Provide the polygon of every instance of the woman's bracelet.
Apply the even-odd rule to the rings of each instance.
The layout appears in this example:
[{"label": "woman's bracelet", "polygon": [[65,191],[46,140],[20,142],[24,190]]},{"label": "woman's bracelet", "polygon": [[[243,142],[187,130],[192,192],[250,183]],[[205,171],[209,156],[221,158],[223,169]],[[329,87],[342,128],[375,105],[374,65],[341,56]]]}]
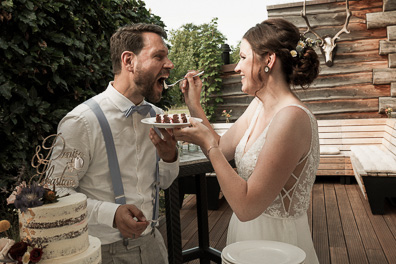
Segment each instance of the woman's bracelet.
[{"label": "woman's bracelet", "polygon": [[210,146],[207,151],[207,156],[209,156],[210,151],[214,148],[219,148],[219,146]]}]

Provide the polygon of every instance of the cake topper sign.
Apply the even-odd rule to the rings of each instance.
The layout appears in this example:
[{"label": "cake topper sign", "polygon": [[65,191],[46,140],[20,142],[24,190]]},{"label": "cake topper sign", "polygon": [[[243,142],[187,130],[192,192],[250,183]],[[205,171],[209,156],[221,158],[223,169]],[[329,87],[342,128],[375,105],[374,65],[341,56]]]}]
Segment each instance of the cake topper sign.
[{"label": "cake topper sign", "polygon": [[[38,182],[44,185],[55,185],[59,187],[75,187],[76,183],[72,175],[68,174],[76,171],[81,170],[84,164],[83,153],[75,149],[71,151],[65,151],[66,143],[60,132],[59,134],[54,134],[47,137],[43,140],[42,144],[37,146],[35,154],[32,159],[31,163],[32,167],[36,169],[36,174],[31,177],[30,182],[34,178],[38,177]],[[62,172],[58,177],[52,177],[55,170],[54,160],[66,159]],[[61,143],[60,149],[56,148],[55,147],[58,142]],[[52,139],[52,145],[48,142]],[[58,162],[55,163],[59,166]],[[46,151],[48,153],[42,153]]]}]

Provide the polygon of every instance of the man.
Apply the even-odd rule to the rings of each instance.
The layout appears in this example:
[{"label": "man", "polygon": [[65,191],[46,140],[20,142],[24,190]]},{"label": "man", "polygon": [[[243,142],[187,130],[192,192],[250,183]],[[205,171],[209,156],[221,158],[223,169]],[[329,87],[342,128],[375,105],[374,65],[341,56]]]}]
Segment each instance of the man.
[{"label": "man", "polygon": [[[169,77],[169,71],[175,67],[168,57],[168,50],[163,39],[167,35],[161,27],[148,24],[135,24],[122,27],[115,32],[110,41],[111,56],[114,76],[114,81],[110,82],[106,90],[93,98],[103,113],[109,125],[115,148],[115,154],[121,177],[120,184],[124,191],[125,199],[124,203],[118,204],[114,201],[123,196],[114,194],[119,187],[113,180],[114,175],[110,168],[109,161],[112,157],[109,153],[101,125],[92,107],[85,103],[78,106],[63,118],[58,127],[58,131],[65,140],[65,151],[61,156],[53,154],[56,158],[51,162],[55,169],[53,176],[76,179],[76,187],[72,190],[86,194],[88,198],[88,227],[90,235],[98,237],[102,243],[102,263],[167,263],[167,251],[162,236],[152,223],[156,192],[156,174],[157,154],[159,158],[158,165],[160,188],[167,189],[177,176],[179,169],[178,154],[174,137],[166,129],[161,129],[161,137],[148,125],[142,124],[140,120],[164,111],[144,101],[145,97],[152,102],[158,102],[161,98],[164,80]],[[78,166],[73,170],[63,170],[66,159],[72,157],[74,162],[78,159]],[[132,109],[136,106],[149,106],[155,111],[140,113]],[[57,144],[54,153],[62,151]]]}]

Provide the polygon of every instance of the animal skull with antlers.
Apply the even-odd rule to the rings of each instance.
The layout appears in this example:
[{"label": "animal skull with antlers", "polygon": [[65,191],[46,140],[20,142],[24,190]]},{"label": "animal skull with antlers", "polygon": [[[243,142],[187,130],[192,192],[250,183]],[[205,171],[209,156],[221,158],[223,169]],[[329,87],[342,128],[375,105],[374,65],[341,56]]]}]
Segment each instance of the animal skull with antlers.
[{"label": "animal skull with antlers", "polygon": [[349,9],[349,4],[348,0],[346,0],[346,20],[344,25],[342,29],[333,37],[332,37],[328,35],[322,37],[313,30],[309,23],[308,19],[306,15],[306,0],[304,0],[303,9],[301,13],[302,18],[304,19],[307,25],[307,30],[302,34],[304,35],[310,32],[316,36],[320,42],[319,46],[323,55],[324,55],[325,60],[325,64],[330,68],[333,64],[333,59],[335,55],[336,41],[342,33],[346,33],[349,34],[350,32],[347,28],[351,16],[351,12]]}]

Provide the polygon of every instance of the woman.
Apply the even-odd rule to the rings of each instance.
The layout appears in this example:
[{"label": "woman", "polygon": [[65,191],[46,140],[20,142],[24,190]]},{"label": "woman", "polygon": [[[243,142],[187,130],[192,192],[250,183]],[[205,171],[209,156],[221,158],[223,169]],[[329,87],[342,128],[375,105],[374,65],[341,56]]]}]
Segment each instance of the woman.
[{"label": "woman", "polygon": [[[182,83],[181,88],[191,115],[203,119],[202,123],[190,120],[192,126],[174,131],[175,139],[191,142],[200,146],[207,155],[214,168],[223,193],[234,213],[229,224],[227,244],[239,241],[260,239],[267,240],[274,240],[293,244],[303,249],[307,253],[306,263],[319,263],[312,242],[306,211],[310,201],[310,195],[319,162],[319,145],[316,119],[291,90],[291,86],[299,85],[306,87],[318,76],[319,64],[317,53],[311,47],[313,43],[299,34],[298,28],[283,19],[269,19],[248,30],[243,37],[240,48],[240,60],[234,70],[241,75],[242,91],[255,97],[246,110],[230,129],[221,137],[215,133],[205,116],[199,101],[202,83],[200,79],[191,77],[197,72],[191,72],[186,75],[187,80]],[[237,173],[227,162],[232,159],[236,161]]]}]

